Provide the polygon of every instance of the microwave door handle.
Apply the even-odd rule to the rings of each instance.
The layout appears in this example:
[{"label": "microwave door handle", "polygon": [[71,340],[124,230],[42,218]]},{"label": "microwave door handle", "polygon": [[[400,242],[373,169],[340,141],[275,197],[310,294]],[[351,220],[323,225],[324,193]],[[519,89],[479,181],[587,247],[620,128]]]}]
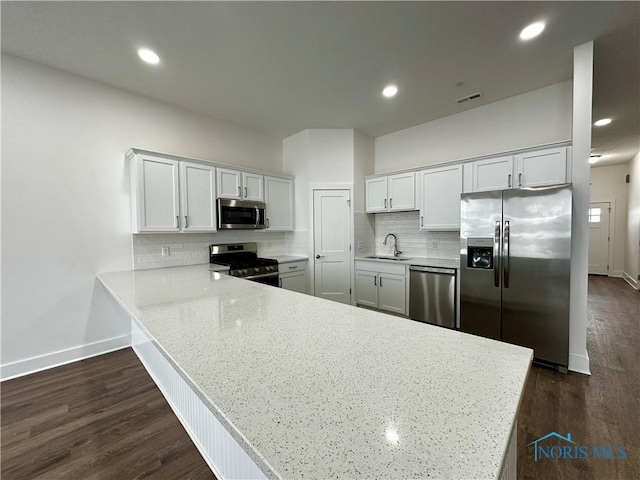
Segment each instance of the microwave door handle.
[{"label": "microwave door handle", "polygon": [[256,213],[256,223],[255,228],[258,228],[260,223],[260,212],[258,207],[255,207]]},{"label": "microwave door handle", "polygon": [[496,221],[495,224],[494,236],[493,255],[494,284],[495,287],[500,287],[500,246],[501,228],[500,221]]}]

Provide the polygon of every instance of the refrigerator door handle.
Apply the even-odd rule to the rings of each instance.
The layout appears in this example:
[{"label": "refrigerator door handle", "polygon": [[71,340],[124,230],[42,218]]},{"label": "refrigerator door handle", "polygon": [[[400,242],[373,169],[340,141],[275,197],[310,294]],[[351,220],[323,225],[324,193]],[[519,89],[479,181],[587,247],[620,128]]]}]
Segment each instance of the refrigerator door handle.
[{"label": "refrigerator door handle", "polygon": [[504,288],[509,288],[509,265],[510,261],[509,256],[510,226],[509,221],[505,221],[504,230],[504,240],[503,238],[504,245],[503,250],[504,248],[504,253],[503,257],[504,261]]},{"label": "refrigerator door handle", "polygon": [[500,255],[499,257],[500,246],[501,228],[500,221],[496,221],[495,226],[494,236],[493,257],[494,281],[494,287],[500,287],[500,270],[499,263]]}]

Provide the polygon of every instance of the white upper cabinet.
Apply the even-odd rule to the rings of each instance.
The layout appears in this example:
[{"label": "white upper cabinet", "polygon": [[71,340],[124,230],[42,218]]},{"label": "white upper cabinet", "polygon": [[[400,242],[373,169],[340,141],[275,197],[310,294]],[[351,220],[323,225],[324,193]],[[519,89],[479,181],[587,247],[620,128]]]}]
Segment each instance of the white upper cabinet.
[{"label": "white upper cabinet", "polygon": [[294,228],[294,189],[293,180],[281,178],[264,176],[266,212],[266,228],[271,231],[292,231]]},{"label": "white upper cabinet", "polygon": [[217,178],[218,198],[224,198],[244,200],[264,201],[264,196],[263,183],[264,179],[263,175],[222,168],[217,168]]},{"label": "white upper cabinet", "polygon": [[179,217],[180,213],[179,206],[179,162],[149,155],[138,155],[130,160],[131,187],[132,201],[132,227],[133,233],[148,232],[163,232],[176,231],[180,229]]},{"label": "white upper cabinet", "polygon": [[473,191],[476,192],[512,188],[513,184],[513,156],[505,156],[501,157],[479,160],[472,163],[472,172]]},{"label": "white upper cabinet", "polygon": [[416,206],[415,203],[415,172],[409,172],[389,176],[388,181],[389,211],[399,211],[414,210]]},{"label": "white upper cabinet", "polygon": [[568,167],[567,162],[567,147],[562,147],[537,151],[516,155],[516,174],[514,177],[514,186],[523,187],[530,187],[545,186],[566,183]]},{"label": "white upper cabinet", "polygon": [[460,226],[460,196],[462,192],[463,178],[463,165],[452,165],[448,166],[433,168],[420,172],[422,189],[420,211],[420,229],[441,231],[458,230]]},{"label": "white upper cabinet", "polygon": [[[465,164],[465,169],[471,166],[472,187],[470,191],[466,186],[465,191],[477,192],[482,191],[555,185],[570,182],[569,151],[567,147],[558,147],[517,154],[513,156],[508,156],[484,159]],[[465,183],[469,175],[465,174]]]},{"label": "white upper cabinet", "polygon": [[387,187],[387,177],[379,177],[365,180],[366,198],[366,213],[385,212],[388,210]]},{"label": "white upper cabinet", "polygon": [[264,186],[264,179],[263,175],[252,173],[242,172],[243,195],[243,199],[247,200],[260,201],[264,201],[265,196],[264,195],[263,184]]},{"label": "white upper cabinet", "polygon": [[181,230],[192,232],[211,232],[216,231],[216,224],[215,167],[185,162],[180,162],[181,220]]},{"label": "white upper cabinet", "polygon": [[146,154],[128,153],[130,164],[132,203],[132,233],[155,232],[178,232],[182,231],[199,232],[216,232],[215,189],[215,168],[212,166],[179,161]]},{"label": "white upper cabinet", "polygon": [[415,172],[404,173],[381,177],[371,178],[365,180],[366,200],[366,212],[371,213],[395,211],[407,211],[416,209],[415,198]]},{"label": "white upper cabinet", "polygon": [[217,186],[218,198],[242,199],[242,176],[240,171],[218,168],[217,171]]}]

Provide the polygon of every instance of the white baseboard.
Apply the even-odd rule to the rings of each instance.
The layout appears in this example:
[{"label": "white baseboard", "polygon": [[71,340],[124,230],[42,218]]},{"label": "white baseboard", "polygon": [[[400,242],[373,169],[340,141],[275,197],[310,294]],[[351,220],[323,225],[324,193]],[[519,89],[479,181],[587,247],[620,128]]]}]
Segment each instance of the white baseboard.
[{"label": "white baseboard", "polygon": [[639,290],[640,288],[640,283],[632,277],[626,272],[625,273],[624,271],[622,276],[627,283],[629,283],[634,289]]},{"label": "white baseboard", "polygon": [[0,381],[3,381],[27,375],[52,368],[110,352],[131,346],[131,338],[130,334],[120,336],[55,352],[10,363],[1,366]]},{"label": "white baseboard", "polygon": [[580,355],[573,354],[569,354],[569,364],[568,369],[571,371],[587,375],[591,375],[590,368],[590,364],[588,354],[586,352],[584,356]]},{"label": "white baseboard", "polygon": [[620,278],[624,278],[624,272],[621,270],[615,270],[610,273],[609,274],[610,277]]}]

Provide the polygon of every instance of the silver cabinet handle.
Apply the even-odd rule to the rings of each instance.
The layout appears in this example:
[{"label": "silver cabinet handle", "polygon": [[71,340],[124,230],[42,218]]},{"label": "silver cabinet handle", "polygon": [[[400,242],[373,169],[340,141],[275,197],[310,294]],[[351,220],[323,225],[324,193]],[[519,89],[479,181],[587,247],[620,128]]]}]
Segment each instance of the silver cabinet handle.
[{"label": "silver cabinet handle", "polygon": [[509,221],[505,221],[504,230],[503,248],[504,250],[503,254],[504,266],[504,288],[509,288],[509,280],[510,274],[509,270],[510,256],[510,248],[509,244],[510,238],[510,228]]},{"label": "silver cabinet handle", "polygon": [[385,197],[384,202],[384,207],[386,210],[387,206],[387,200]]},{"label": "silver cabinet handle", "polygon": [[279,278],[279,287],[282,288],[283,282],[282,283],[282,278]]},{"label": "silver cabinet handle", "polygon": [[245,192],[245,196],[244,194],[245,198],[249,195],[248,194],[247,187],[245,186],[244,188]]},{"label": "silver cabinet handle", "polygon": [[508,174],[508,188],[511,188],[512,186],[512,180],[511,182],[512,175],[510,174]]},{"label": "silver cabinet handle", "polygon": [[519,173],[518,176],[519,180],[518,181],[520,188],[522,185],[522,173]]},{"label": "silver cabinet handle", "polygon": [[179,229],[180,229],[180,225],[179,216],[176,216],[176,228]]},{"label": "silver cabinet handle", "polygon": [[383,277],[381,276],[380,276],[379,286],[381,287],[383,286],[382,279],[383,281]]},{"label": "silver cabinet handle", "polygon": [[238,197],[242,198],[242,195],[241,186],[238,186]]},{"label": "silver cabinet handle", "polygon": [[421,216],[421,227],[424,226],[423,218],[425,217]]},{"label": "silver cabinet handle", "polygon": [[185,220],[185,228],[188,228],[188,216],[186,215],[184,216]]},{"label": "silver cabinet handle", "polygon": [[290,266],[287,268],[292,269],[296,269],[299,267],[296,265],[294,266]]},{"label": "silver cabinet handle", "polygon": [[389,199],[390,208],[393,208],[392,202],[392,198]]},{"label": "silver cabinet handle", "polygon": [[266,222],[266,228],[269,228],[270,226],[269,220],[267,217]]},{"label": "silver cabinet handle", "polygon": [[324,256],[318,254],[314,257],[317,259],[323,258]]},{"label": "silver cabinet handle", "polygon": [[374,285],[377,286],[377,276],[374,276]]},{"label": "silver cabinet handle", "polygon": [[501,237],[500,221],[496,221],[495,224],[493,254],[494,283],[495,288],[500,286],[500,265],[499,267],[500,259],[499,253],[500,247],[500,235]]}]

